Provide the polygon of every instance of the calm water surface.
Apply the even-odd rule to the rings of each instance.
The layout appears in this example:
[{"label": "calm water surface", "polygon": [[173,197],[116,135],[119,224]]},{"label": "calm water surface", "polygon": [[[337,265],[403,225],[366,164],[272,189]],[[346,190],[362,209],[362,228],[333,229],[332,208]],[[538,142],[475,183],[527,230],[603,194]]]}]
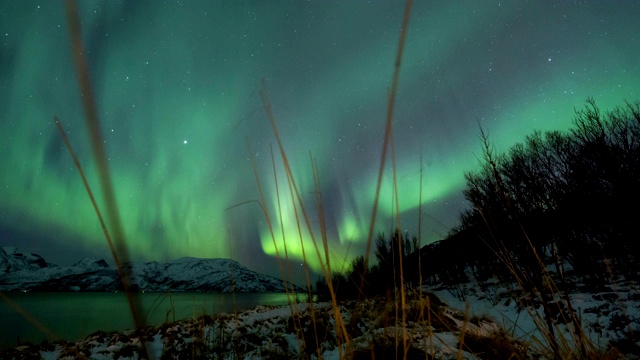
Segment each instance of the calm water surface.
[{"label": "calm water surface", "polygon": [[[20,342],[29,341],[36,344],[46,339],[50,341],[58,339],[72,340],[81,339],[96,331],[120,331],[135,328],[124,293],[0,293],[0,349],[15,346]],[[143,308],[147,325],[159,325],[167,321],[194,318],[203,314],[225,313],[252,308],[258,305],[287,305],[287,296],[283,293],[222,294],[218,293],[145,293],[138,295]]]}]

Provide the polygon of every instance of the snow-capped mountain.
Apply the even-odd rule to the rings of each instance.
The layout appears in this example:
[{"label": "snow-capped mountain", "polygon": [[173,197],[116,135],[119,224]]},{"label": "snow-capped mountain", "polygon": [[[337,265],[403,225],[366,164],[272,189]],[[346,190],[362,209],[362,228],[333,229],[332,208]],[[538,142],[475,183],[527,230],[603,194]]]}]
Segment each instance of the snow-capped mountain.
[{"label": "snow-capped mountain", "polygon": [[109,267],[108,263],[103,259],[100,259],[92,257],[84,257],[73,265],[73,267],[80,267],[93,270],[98,270],[100,269]]},{"label": "snow-capped mountain", "polygon": [[5,246],[7,247],[0,247],[0,274],[22,270],[36,270],[50,266],[41,256],[35,254],[23,252],[14,247]]},{"label": "snow-capped mountain", "polygon": [[[282,280],[252,271],[235,261],[227,259],[214,259],[183,258],[164,263],[155,262],[137,263],[126,263],[125,267],[130,277],[131,289],[140,291],[200,291],[223,292],[285,292],[284,284]],[[115,266],[110,266],[102,259],[84,258],[73,265],[65,267],[49,264],[39,255],[23,252],[11,247],[1,247],[0,252],[0,291],[114,291],[121,290],[122,286]]]}]

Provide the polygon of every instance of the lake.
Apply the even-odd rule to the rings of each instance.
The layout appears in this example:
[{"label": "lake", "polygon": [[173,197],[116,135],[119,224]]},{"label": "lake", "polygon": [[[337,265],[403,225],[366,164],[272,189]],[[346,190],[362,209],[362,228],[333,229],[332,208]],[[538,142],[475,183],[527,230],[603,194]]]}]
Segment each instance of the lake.
[{"label": "lake", "polygon": [[[57,339],[72,340],[82,339],[99,330],[107,332],[131,329],[135,327],[129,309],[125,294],[121,293],[6,293],[0,294],[0,349],[6,349],[27,341],[38,344],[44,340],[52,341]],[[143,315],[147,325],[158,325],[176,320],[195,318],[203,314],[228,313],[252,308],[258,305],[287,305],[286,293],[257,293],[243,294],[209,293],[137,293],[144,311]]]}]

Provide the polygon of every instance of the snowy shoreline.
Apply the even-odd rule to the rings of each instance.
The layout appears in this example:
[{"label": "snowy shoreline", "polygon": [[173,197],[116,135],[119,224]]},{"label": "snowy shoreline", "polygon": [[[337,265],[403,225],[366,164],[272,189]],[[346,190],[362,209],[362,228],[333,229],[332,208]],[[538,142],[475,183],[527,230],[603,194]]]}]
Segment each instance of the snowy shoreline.
[{"label": "snowy shoreline", "polygon": [[[106,359],[139,359],[143,343],[152,358],[180,358],[215,353],[221,358],[238,358],[259,359],[277,356],[300,358],[301,351],[313,358],[316,353],[315,339],[319,338],[320,348],[324,359],[338,359],[347,352],[348,347],[343,340],[338,340],[332,307],[329,303],[313,303],[313,316],[307,303],[291,306],[261,306],[234,314],[207,315],[194,319],[145,328],[139,331],[132,330],[112,333],[96,332],[83,340],[19,346],[0,353],[0,358],[17,359],[33,356],[48,359],[79,358]],[[413,293],[408,296],[406,326],[401,326],[395,302],[379,298],[359,302],[349,301],[339,304],[340,313],[348,333],[351,352],[365,356],[373,349],[378,353],[393,351],[393,344],[405,334],[409,340],[408,350],[423,358],[429,353],[439,359],[456,358],[459,352],[466,359],[484,358],[473,354],[484,350],[467,348],[471,342],[461,349],[459,340],[463,331],[466,338],[491,339],[509,334],[514,348],[508,351],[528,351],[540,354],[530,346],[536,342],[536,327],[529,315],[506,297],[490,298],[477,283],[468,283],[457,289],[441,287],[423,288],[434,310],[431,327],[418,320],[417,310],[425,305]],[[626,283],[598,293],[572,293],[572,300],[581,317],[584,329],[595,346],[605,352],[610,341],[626,341],[640,330],[640,289],[636,283]],[[559,323],[560,336],[568,336],[570,329]],[[339,341],[343,344],[340,348],[336,345]]]}]

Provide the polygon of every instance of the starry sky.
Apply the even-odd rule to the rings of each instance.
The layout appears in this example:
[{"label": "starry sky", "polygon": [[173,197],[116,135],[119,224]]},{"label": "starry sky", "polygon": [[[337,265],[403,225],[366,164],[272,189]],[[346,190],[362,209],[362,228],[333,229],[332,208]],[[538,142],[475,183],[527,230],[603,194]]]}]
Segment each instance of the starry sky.
[{"label": "starry sky", "polygon": [[[317,239],[320,235],[310,152],[316,163],[333,268],[363,252],[371,214],[382,148],[387,105],[404,6],[401,1],[80,1],[82,33],[118,206],[132,260],[164,261],[183,256],[233,258],[252,269],[278,276],[274,244],[259,202],[260,197],[250,160],[254,156],[281,254],[283,238],[294,266],[300,266],[303,244],[312,270],[321,268],[306,229],[300,239],[286,176],[260,95],[262,78],[266,84],[282,142]],[[477,169],[480,150],[478,123],[486,130],[497,150],[504,150],[535,130],[567,130],[574,112],[590,96],[605,110],[640,98],[640,4],[636,1],[473,1],[415,1],[411,14],[394,115],[394,137],[401,226],[412,234],[418,234],[418,216],[422,216],[422,243],[442,239],[457,222],[459,212],[468,206],[462,195],[464,172]],[[52,118],[59,117],[101,203],[98,181],[72,57],[63,1],[1,1],[0,7],[0,245],[14,245],[40,254],[53,263],[68,265],[85,255],[109,258],[108,248],[82,182]],[[389,232],[394,225],[390,166],[385,174],[375,231]],[[274,176],[271,147],[276,155]],[[422,214],[418,212],[422,187]]]}]

